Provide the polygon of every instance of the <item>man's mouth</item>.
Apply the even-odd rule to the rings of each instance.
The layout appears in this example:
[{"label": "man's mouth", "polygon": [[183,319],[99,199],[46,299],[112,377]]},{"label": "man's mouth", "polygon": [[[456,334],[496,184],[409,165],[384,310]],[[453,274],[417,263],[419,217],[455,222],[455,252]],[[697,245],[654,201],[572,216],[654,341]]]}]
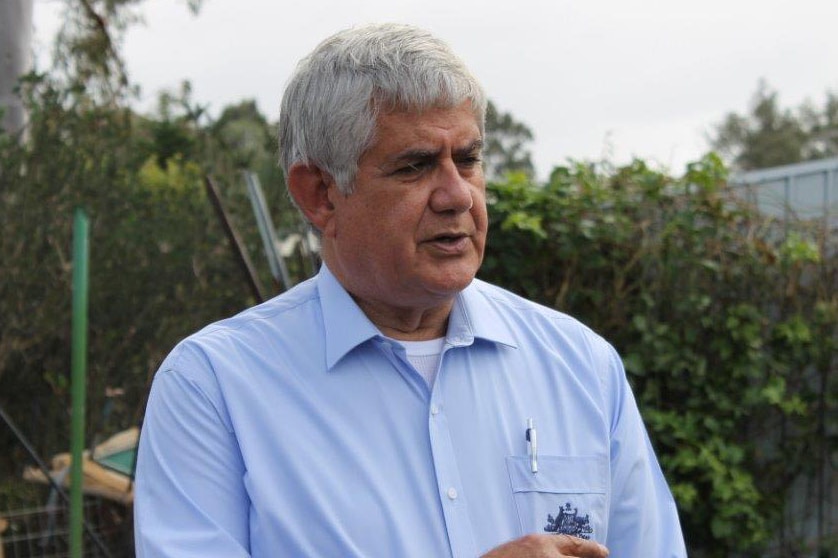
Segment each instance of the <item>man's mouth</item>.
[{"label": "man's mouth", "polygon": [[430,242],[437,242],[445,244],[454,244],[467,236],[464,234],[444,234],[442,235],[438,235],[432,238]]},{"label": "man's mouth", "polygon": [[433,236],[426,240],[425,243],[444,253],[452,254],[461,254],[468,249],[470,242],[470,235],[463,233],[447,233]]}]

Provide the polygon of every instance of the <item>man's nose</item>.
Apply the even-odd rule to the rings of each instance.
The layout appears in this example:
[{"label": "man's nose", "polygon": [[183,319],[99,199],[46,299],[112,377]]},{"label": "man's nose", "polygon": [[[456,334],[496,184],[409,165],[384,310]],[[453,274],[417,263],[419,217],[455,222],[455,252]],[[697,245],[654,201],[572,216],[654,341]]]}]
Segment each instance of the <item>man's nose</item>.
[{"label": "man's nose", "polygon": [[433,191],[430,198],[430,205],[434,212],[452,212],[461,213],[470,210],[473,205],[473,184],[462,175],[461,171],[455,163],[449,160],[437,168],[437,175]]}]

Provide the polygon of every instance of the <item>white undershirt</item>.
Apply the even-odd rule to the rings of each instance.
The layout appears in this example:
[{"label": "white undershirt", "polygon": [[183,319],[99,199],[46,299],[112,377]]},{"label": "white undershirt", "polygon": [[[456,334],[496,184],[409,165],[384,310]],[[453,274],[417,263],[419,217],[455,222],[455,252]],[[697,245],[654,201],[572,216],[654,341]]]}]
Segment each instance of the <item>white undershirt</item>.
[{"label": "white undershirt", "polygon": [[422,376],[425,380],[429,388],[433,388],[445,340],[444,336],[440,338],[422,341],[411,341],[397,340],[405,349],[407,359],[410,363]]}]

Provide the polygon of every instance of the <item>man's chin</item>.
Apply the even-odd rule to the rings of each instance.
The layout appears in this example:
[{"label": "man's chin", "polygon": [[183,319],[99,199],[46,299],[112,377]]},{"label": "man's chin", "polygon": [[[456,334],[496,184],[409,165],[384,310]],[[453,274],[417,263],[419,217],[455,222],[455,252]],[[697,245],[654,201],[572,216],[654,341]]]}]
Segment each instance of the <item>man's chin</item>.
[{"label": "man's chin", "polygon": [[429,290],[437,294],[442,298],[448,298],[453,297],[469,286],[475,277],[477,269],[470,269],[435,277],[428,283]]}]

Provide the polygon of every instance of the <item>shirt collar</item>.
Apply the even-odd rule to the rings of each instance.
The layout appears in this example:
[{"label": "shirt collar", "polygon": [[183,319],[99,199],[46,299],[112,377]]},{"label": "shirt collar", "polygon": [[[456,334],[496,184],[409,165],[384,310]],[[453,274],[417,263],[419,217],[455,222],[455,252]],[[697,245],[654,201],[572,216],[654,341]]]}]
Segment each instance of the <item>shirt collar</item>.
[{"label": "shirt collar", "polygon": [[367,317],[327,267],[323,263],[317,278],[317,283],[322,311],[324,324],[326,351],[326,365],[329,370],[348,353],[359,345],[371,339],[381,335],[379,330]]},{"label": "shirt collar", "polygon": [[476,278],[457,297],[450,317],[447,337],[447,341],[454,346],[464,346],[471,345],[476,338],[517,348],[517,342],[505,320],[492,303],[489,291],[490,286]]},{"label": "shirt collar", "polygon": [[[356,347],[376,337],[381,338],[382,334],[363,312],[324,263],[317,276],[317,282],[324,324],[327,368],[332,369],[342,358]],[[518,347],[515,339],[504,319],[490,302],[488,295],[484,290],[485,283],[475,279],[467,288],[457,295],[450,318],[446,341],[454,347],[472,345],[476,338],[513,347]]]}]

